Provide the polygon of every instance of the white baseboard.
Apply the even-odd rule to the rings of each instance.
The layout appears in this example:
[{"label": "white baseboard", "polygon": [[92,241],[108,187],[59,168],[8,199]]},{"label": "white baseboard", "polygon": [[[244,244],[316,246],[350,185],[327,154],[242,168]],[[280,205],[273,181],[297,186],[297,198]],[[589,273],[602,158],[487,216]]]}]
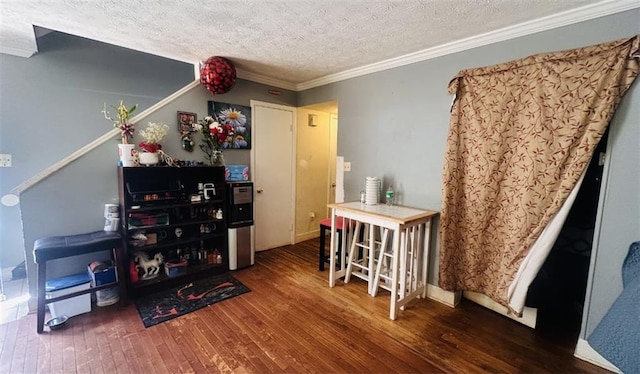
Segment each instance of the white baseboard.
[{"label": "white baseboard", "polygon": [[468,291],[463,291],[463,297],[487,308],[525,325],[535,329],[537,317],[537,309],[533,308],[525,307],[521,318],[509,312],[508,309],[485,295],[479,293]]},{"label": "white baseboard", "polygon": [[[300,243],[301,242],[319,237],[319,229],[313,231],[301,234],[296,235],[294,239],[295,243],[294,244]],[[330,242],[330,239],[326,241]]]},{"label": "white baseboard", "polygon": [[461,292],[453,292],[444,290],[437,286],[428,283],[427,292],[427,297],[434,300],[451,307],[455,307],[459,303],[461,299]]},{"label": "white baseboard", "polygon": [[579,339],[577,343],[576,349],[574,353],[574,356],[580,359],[601,367],[616,373],[622,373],[618,368],[603,357],[596,351],[591,347],[587,341],[583,339]]}]

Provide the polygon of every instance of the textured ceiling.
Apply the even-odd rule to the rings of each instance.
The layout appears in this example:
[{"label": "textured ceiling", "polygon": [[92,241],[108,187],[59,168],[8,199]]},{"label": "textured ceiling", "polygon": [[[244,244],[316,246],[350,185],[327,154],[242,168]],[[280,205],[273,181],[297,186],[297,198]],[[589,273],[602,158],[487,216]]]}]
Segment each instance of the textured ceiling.
[{"label": "textured ceiling", "polygon": [[354,0],[299,0],[295,1],[253,0],[17,0],[0,0],[0,52],[26,56],[38,51],[33,25],[84,37],[185,62],[196,63],[210,56],[224,56],[233,61],[240,72],[282,82],[285,88],[394,58],[567,11],[575,11],[604,1],[596,0],[401,0],[394,1]]}]

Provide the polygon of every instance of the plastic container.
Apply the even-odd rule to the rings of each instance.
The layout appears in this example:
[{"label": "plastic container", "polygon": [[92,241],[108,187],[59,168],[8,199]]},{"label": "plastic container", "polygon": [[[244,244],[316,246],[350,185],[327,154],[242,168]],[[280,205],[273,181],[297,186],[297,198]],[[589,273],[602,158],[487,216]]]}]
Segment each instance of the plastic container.
[{"label": "plastic container", "polygon": [[[118,281],[117,280],[117,275],[115,266],[113,266],[112,262],[102,262],[96,261],[88,265],[88,273],[91,279],[91,283],[92,287],[98,286]],[[101,307],[108,306],[117,303],[119,300],[119,290],[117,286],[116,287],[95,291],[96,299],[96,306]]]},{"label": "plastic container", "polygon": [[[91,277],[85,272],[67,276],[51,279],[46,282],[45,293],[47,299],[53,298],[84,290],[88,290],[90,287]],[[87,294],[81,295],[61,301],[50,303],[48,305],[52,318],[56,318],[62,316],[72,317],[81,314],[91,312],[91,296],[88,292]]]},{"label": "plastic container", "polygon": [[187,265],[187,261],[183,260],[181,261],[169,261],[165,262],[165,271],[167,276],[172,278],[186,274]]}]

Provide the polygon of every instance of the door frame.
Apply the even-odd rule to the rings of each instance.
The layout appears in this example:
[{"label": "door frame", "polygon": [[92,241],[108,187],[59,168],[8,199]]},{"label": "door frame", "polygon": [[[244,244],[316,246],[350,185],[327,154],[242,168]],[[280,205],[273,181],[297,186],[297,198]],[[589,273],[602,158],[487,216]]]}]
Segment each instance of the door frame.
[{"label": "door frame", "polygon": [[[289,106],[254,100],[250,100],[250,104],[252,111],[252,126],[260,126],[256,123],[255,116],[256,111],[255,107],[260,106],[273,109],[288,111],[292,112],[292,126],[291,131],[292,137],[291,168],[291,183],[292,193],[291,200],[290,223],[289,231],[290,235],[289,244],[293,244],[295,239],[295,223],[296,217],[295,213],[296,203],[296,172],[297,120],[297,111],[296,107]],[[255,147],[252,145],[250,152],[250,168],[252,177],[255,170]],[[254,217],[256,217],[256,203],[253,204],[254,213]],[[255,143],[255,137],[251,140]],[[255,182],[254,178],[251,179]]]},{"label": "door frame", "polygon": [[[336,203],[336,193],[338,188],[337,183],[338,183],[337,172],[337,147],[338,119],[338,115],[332,113],[330,116],[330,136],[328,154],[329,161],[328,170],[327,202],[328,203]],[[330,217],[330,208],[327,207],[325,216]]]}]

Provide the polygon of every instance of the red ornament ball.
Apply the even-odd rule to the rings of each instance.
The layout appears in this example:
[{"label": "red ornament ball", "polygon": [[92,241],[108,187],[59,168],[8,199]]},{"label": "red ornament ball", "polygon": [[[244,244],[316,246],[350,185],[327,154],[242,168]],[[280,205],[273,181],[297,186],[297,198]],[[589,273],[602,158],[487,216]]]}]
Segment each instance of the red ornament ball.
[{"label": "red ornament ball", "polygon": [[216,56],[207,59],[203,64],[200,71],[200,80],[207,90],[208,90],[214,94],[223,94],[231,90],[231,88],[236,84],[236,70],[233,64],[225,58]]}]

